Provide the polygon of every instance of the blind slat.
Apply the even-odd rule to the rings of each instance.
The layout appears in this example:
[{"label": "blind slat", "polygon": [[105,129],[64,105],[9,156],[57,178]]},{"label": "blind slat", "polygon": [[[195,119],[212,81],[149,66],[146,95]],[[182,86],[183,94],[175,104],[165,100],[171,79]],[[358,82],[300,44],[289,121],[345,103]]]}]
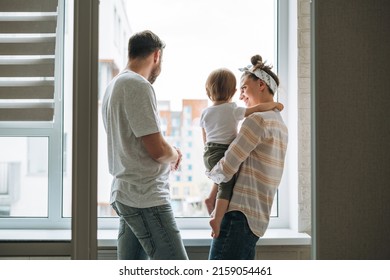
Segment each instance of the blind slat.
[{"label": "blind slat", "polygon": [[54,81],[47,80],[41,81],[8,81],[0,80],[0,99],[54,99]]},{"label": "blind slat", "polygon": [[57,10],[58,1],[56,0],[1,0],[0,3],[0,11],[5,12],[53,12]]},{"label": "blind slat", "polygon": [[21,33],[55,33],[56,29],[56,20],[55,18],[51,21],[0,21],[0,33],[16,33],[14,34]]},{"label": "blind slat", "polygon": [[6,43],[0,44],[0,55],[54,55],[55,53],[55,42],[54,40],[51,42],[37,42],[25,43],[27,42],[21,43]]},{"label": "blind slat", "polygon": [[54,77],[54,59],[37,59],[35,60],[8,61],[10,62],[8,63],[5,61],[0,60],[0,77]]},{"label": "blind slat", "polygon": [[47,64],[25,65],[0,65],[0,76],[3,77],[53,77],[54,75],[54,63],[52,64]]},{"label": "blind slat", "polygon": [[54,97],[54,86],[37,86],[33,87],[0,87],[0,99],[53,99]]},{"label": "blind slat", "polygon": [[31,108],[27,109],[23,108],[0,108],[0,121],[51,121],[53,120],[54,110],[53,108],[35,108],[31,109]]},{"label": "blind slat", "polygon": [[55,35],[51,34],[38,34],[40,35],[35,34],[13,35],[15,34],[11,35],[0,36],[0,44],[17,43],[22,43],[20,44],[29,43],[35,43],[54,42],[56,41]]},{"label": "blind slat", "polygon": [[2,103],[0,105],[0,109],[41,109],[54,108],[54,104],[53,101],[37,102],[33,101],[29,100],[31,101],[16,102]]}]

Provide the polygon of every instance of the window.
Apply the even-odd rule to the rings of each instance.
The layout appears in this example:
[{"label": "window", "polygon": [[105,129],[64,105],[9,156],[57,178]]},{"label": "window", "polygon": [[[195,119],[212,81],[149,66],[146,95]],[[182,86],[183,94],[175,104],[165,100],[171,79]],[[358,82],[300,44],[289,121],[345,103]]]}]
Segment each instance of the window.
[{"label": "window", "polygon": [[[250,56],[259,53],[277,68],[279,62],[277,53],[278,3],[285,5],[287,1],[253,0],[235,1],[177,0],[156,0],[134,1],[100,0],[99,73],[99,98],[103,97],[105,86],[127,64],[127,42],[130,35],[139,30],[150,29],[156,32],[166,43],[162,73],[154,85],[163,122],[163,132],[170,143],[181,148],[186,161],[178,172],[172,174],[172,199],[180,227],[207,227],[208,217],[203,201],[210,189],[212,182],[204,176],[202,135],[198,123],[201,110],[210,104],[203,88],[209,71],[219,67],[226,67],[236,72],[239,80],[237,68],[249,63]],[[73,1],[57,0],[49,1],[37,0],[33,1],[14,1],[3,5],[0,14],[0,217],[0,227],[15,228],[70,228],[71,205],[72,97]],[[111,178],[108,172],[105,137],[99,108],[98,197],[98,213],[102,226],[117,225],[114,213],[109,205]],[[248,8],[252,10],[262,10],[258,24],[251,25]],[[286,203],[278,203],[273,210],[274,220],[280,219],[280,209]],[[145,18],[140,11],[149,10],[152,5],[157,14]],[[284,194],[278,192],[277,201],[282,201]],[[218,11],[211,5],[218,4]],[[241,33],[248,31],[249,35]]]},{"label": "window", "polygon": [[[63,88],[63,78],[64,54],[63,50],[64,22],[64,0],[40,1],[8,1],[2,4],[0,14],[0,151],[1,156],[0,169],[0,218],[5,219],[6,223],[1,222],[2,227],[66,227],[65,223],[61,222],[63,217],[61,209],[63,175]],[[33,218],[34,222],[27,218]]]},{"label": "window", "polygon": [[[204,219],[204,227],[207,227],[208,212],[203,202],[213,183],[204,174],[203,155],[203,143],[199,120],[201,111],[210,104],[204,89],[206,78],[211,71],[220,67],[227,67],[235,73],[238,83],[240,75],[238,68],[248,65],[252,55],[259,53],[271,64],[277,73],[278,59],[277,35],[278,25],[277,14],[279,1],[260,0],[230,1],[215,0],[211,1],[202,0],[128,1],[114,1],[102,0],[100,4],[105,13],[100,13],[101,23],[106,27],[110,25],[107,11],[120,4],[124,7],[117,7],[116,11],[128,11],[122,15],[122,27],[127,26],[129,31],[135,32],[147,29],[154,31],[166,44],[163,56],[163,71],[154,84],[162,125],[163,133],[169,143],[179,147],[183,154],[182,168],[171,176],[171,195],[175,205],[175,214],[179,221],[183,221],[184,228],[189,225],[184,220]],[[106,204],[109,200],[111,178],[106,170],[99,168],[99,204]],[[100,54],[100,61],[115,61],[115,68],[123,69],[128,61],[126,55],[116,60],[117,54],[108,51]],[[110,46],[116,40],[111,40],[110,36],[115,33],[106,28],[100,36],[106,40],[100,42],[99,47],[104,50],[113,50]],[[105,138],[99,140],[99,166],[106,165]],[[274,220],[279,219],[278,203],[280,195],[278,193],[272,213]],[[248,9],[261,11],[261,17],[256,18],[256,24],[252,24],[253,20],[249,14]],[[127,33],[123,39],[125,43],[131,34]],[[105,131],[101,122],[98,129]],[[147,9],[149,17],[142,16]],[[234,100],[242,106],[238,100],[237,93]]]}]

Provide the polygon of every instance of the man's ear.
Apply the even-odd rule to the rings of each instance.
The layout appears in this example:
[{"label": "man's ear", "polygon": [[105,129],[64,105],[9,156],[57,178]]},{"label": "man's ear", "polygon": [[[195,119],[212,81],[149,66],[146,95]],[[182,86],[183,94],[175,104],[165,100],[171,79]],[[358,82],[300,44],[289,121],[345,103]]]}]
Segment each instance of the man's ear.
[{"label": "man's ear", "polygon": [[154,63],[158,63],[161,58],[161,50],[156,50],[154,53]]}]

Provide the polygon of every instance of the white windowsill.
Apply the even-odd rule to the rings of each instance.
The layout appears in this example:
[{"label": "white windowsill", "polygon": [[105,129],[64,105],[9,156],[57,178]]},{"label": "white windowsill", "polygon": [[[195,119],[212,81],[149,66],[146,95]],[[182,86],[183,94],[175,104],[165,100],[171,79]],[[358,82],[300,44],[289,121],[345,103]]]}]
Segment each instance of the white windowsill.
[{"label": "white windowsill", "polygon": [[[0,242],[9,241],[7,242],[28,241],[70,241],[71,237],[71,230],[25,230],[15,229],[13,230],[0,230]],[[285,245],[311,245],[311,238],[308,234],[300,233],[290,229],[268,229],[264,236],[259,239],[258,245],[263,246],[278,245],[280,246]],[[185,246],[209,246],[211,242],[210,230],[181,230],[181,233]],[[115,247],[116,245],[117,230],[99,230],[98,235],[98,247]]]}]

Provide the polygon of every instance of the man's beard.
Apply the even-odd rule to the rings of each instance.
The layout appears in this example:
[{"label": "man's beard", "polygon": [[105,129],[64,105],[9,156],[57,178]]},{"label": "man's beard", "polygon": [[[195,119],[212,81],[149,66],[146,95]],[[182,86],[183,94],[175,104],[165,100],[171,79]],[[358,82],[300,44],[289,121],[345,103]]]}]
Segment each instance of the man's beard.
[{"label": "man's beard", "polygon": [[161,60],[160,63],[158,65],[157,64],[153,70],[152,68],[152,71],[149,77],[148,81],[152,84],[154,83],[161,72]]}]

